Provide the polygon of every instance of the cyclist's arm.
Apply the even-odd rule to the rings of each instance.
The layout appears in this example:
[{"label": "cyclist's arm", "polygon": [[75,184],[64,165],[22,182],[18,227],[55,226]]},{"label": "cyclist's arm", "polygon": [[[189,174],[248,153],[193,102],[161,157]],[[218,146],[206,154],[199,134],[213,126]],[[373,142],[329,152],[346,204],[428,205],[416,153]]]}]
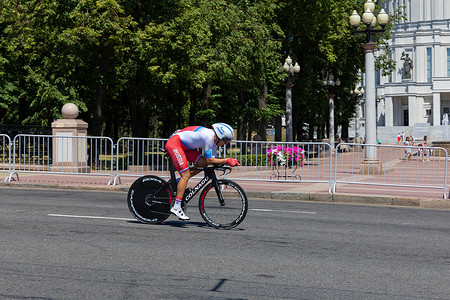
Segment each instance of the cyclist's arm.
[{"label": "cyclist's arm", "polygon": [[208,164],[226,164],[232,167],[239,166],[240,166],[240,161],[234,158],[217,158],[211,157],[213,158],[208,158],[207,161]]},{"label": "cyclist's arm", "polygon": [[232,167],[241,165],[240,164],[240,163],[237,159],[231,158],[218,158],[214,156],[217,152],[217,146],[214,141],[214,136],[211,136],[211,140],[210,138],[205,144],[205,157],[208,165],[211,164],[219,164],[223,165],[226,164]]},{"label": "cyclist's arm", "polygon": [[210,157],[211,158],[207,158],[206,160],[208,164],[225,164],[227,163],[227,159],[226,158],[222,158]]}]

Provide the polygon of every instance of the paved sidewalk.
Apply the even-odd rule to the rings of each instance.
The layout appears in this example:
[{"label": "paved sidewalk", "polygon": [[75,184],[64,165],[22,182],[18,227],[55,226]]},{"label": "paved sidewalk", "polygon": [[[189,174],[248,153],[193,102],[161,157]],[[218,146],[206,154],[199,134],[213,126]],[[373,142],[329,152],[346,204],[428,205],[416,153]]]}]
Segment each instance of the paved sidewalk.
[{"label": "paved sidewalk", "polygon": [[[329,194],[329,183],[289,183],[261,181],[235,180],[246,192],[249,199],[273,199],[297,201],[317,201],[343,203],[352,203],[374,205],[393,205],[440,209],[450,209],[450,199],[443,199],[444,189],[431,189],[389,186],[353,184],[338,184],[334,194]],[[19,175],[19,180],[14,176],[15,181],[5,182],[6,174],[1,174],[0,187],[5,188],[21,187],[34,188],[57,188],[89,190],[127,192],[129,187],[137,177],[121,177],[121,183],[115,186],[106,184],[111,180],[109,176],[58,175],[52,174],[40,174],[26,173]],[[195,185],[196,179],[191,179],[190,186]]]}]

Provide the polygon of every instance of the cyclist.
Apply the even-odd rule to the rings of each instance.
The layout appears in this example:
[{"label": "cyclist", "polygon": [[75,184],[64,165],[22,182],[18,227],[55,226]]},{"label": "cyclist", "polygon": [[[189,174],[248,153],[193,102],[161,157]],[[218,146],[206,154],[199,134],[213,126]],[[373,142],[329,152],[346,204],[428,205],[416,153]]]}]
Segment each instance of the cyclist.
[{"label": "cyclist", "polygon": [[[182,220],[189,220],[189,217],[182,211],[181,204],[189,179],[199,173],[201,170],[190,170],[187,162],[194,162],[196,167],[206,167],[210,164],[226,164],[232,167],[241,165],[236,158],[216,158],[217,148],[223,146],[231,141],[234,137],[234,131],[232,127],[224,123],[216,123],[212,125],[212,129],[200,126],[190,126],[175,132],[166,143],[165,148],[175,167],[181,176],[178,183],[177,188],[176,200],[170,211]],[[205,155],[203,155],[196,149],[203,148]]]}]

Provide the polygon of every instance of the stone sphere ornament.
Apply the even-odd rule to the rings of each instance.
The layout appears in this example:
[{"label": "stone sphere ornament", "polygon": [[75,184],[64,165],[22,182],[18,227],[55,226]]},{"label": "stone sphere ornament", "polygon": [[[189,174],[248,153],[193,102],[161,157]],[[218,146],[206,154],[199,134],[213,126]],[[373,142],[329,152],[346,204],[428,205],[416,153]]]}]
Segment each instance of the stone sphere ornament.
[{"label": "stone sphere ornament", "polygon": [[78,107],[74,104],[72,103],[68,103],[63,106],[61,111],[64,118],[69,119],[76,119],[79,113]]}]

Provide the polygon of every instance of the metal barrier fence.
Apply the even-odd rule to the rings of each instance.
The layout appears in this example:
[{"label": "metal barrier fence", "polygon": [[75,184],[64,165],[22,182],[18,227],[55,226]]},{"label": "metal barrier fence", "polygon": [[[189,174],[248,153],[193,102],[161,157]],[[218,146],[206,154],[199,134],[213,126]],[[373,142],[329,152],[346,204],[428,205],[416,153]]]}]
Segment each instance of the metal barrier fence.
[{"label": "metal barrier fence", "polygon": [[[329,154],[331,145],[324,143],[294,143],[234,141],[219,150],[219,157],[237,157],[241,162],[241,166],[225,177],[240,180],[255,180],[289,182],[322,182],[329,183],[330,193],[332,185],[332,159]],[[168,168],[168,161],[161,149],[165,146],[167,139],[125,138],[120,138],[116,146],[116,175],[114,179],[114,185],[121,177],[130,176],[138,177],[149,174],[165,177],[169,177]]]},{"label": "metal barrier fence", "polygon": [[253,180],[266,181],[289,182],[316,182],[329,183],[329,190],[331,193],[332,181],[332,158],[330,155],[331,144],[324,143],[294,142],[296,143],[266,142],[235,141],[225,146],[223,150],[226,151],[221,156],[238,158],[241,162],[241,167],[237,168],[226,177],[237,180]]},{"label": "metal barrier fence", "polygon": [[136,176],[138,177],[151,174],[163,177],[168,177],[168,161],[162,149],[164,149],[167,139],[137,138],[120,138],[116,145],[116,172],[113,183],[115,186],[118,179],[120,184],[120,177],[131,176]]},{"label": "metal barrier fence", "polygon": [[8,177],[4,180],[6,181],[11,175],[11,140],[9,136],[4,134],[0,134],[0,172],[8,172]]},{"label": "metal barrier fence", "polygon": [[12,156],[10,160],[12,165],[9,180],[11,180],[12,174],[25,173],[71,174],[96,175],[110,176],[109,184],[111,184],[114,176],[113,169],[114,144],[110,138],[106,137],[68,136],[36,135],[23,135],[21,134],[14,137]]},{"label": "metal barrier fence", "polygon": [[[401,146],[385,145],[373,145],[342,143],[336,146],[336,155],[334,167],[334,180],[333,193],[336,192],[336,187],[338,183],[355,184],[364,184],[386,186],[404,186],[418,188],[431,188],[442,189],[444,199],[447,199],[446,186],[448,154],[444,148],[434,147]],[[376,156],[379,162],[369,164],[364,161],[364,153],[370,147],[372,151],[376,150]]]},{"label": "metal barrier fence", "polygon": [[[219,157],[237,157],[241,162],[241,166],[225,177],[236,180],[291,182],[328,183],[330,192],[336,192],[338,184],[354,184],[443,189],[444,198],[447,198],[447,170],[448,154],[445,149],[436,147],[424,147],[384,145],[373,145],[342,143],[336,146],[335,155],[330,156],[331,145],[327,143],[300,143],[234,141],[218,150]],[[11,181],[14,174],[19,178],[18,173],[32,173],[98,175],[109,176],[109,184],[117,184],[121,177],[130,176],[138,177],[151,174],[169,178],[168,161],[163,151],[167,139],[133,138],[120,138],[115,145],[110,138],[104,137],[33,135],[18,134],[13,140],[3,133],[0,137],[0,172],[8,173],[6,180]],[[378,169],[364,163],[364,153],[368,148],[377,152]],[[411,159],[407,158],[410,149]]]}]

